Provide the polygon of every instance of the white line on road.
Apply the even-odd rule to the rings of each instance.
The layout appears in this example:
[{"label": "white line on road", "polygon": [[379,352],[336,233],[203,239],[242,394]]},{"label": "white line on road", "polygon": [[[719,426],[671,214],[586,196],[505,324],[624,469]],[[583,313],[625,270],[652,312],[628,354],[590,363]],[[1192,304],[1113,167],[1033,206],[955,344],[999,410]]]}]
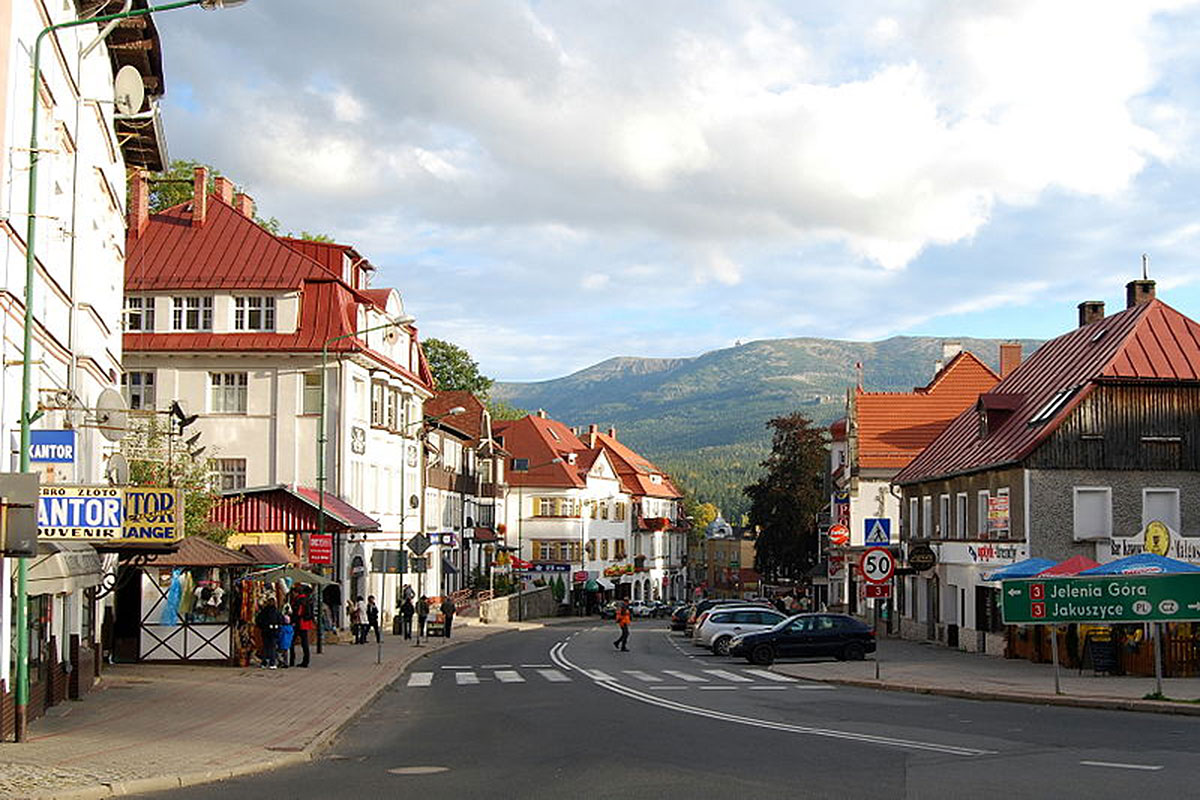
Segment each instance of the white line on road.
[{"label": "white line on road", "polygon": [[833,691],[836,687],[830,685],[814,684],[799,684],[789,687],[771,687],[774,688],[788,688],[807,691]]},{"label": "white line on road", "polygon": [[1164,769],[1162,765],[1133,764],[1123,763],[1082,760],[1078,763],[1082,765],[1089,766],[1113,768],[1148,771],[1156,771]]},{"label": "white line on road", "polygon": [[502,683],[514,683],[525,682],[524,677],[514,670],[497,670],[495,673],[495,677]]},{"label": "white line on road", "polygon": [[407,685],[410,687],[427,687],[431,685],[434,673],[430,672],[415,672],[411,674]]},{"label": "white line on road", "polygon": [[479,677],[473,672],[456,672],[455,675],[456,681],[458,685],[475,685],[479,684]]},{"label": "white line on road", "polygon": [[701,690],[710,691],[736,691],[739,687],[729,686],[704,686],[702,687],[697,687]]},{"label": "white line on road", "polygon": [[733,682],[740,683],[749,683],[753,682],[751,679],[739,674],[725,670],[717,669],[705,669],[705,673]]},{"label": "white line on road", "polygon": [[538,669],[537,671],[542,677],[551,682],[569,682],[571,679],[560,671],[556,669]]},{"label": "white line on road", "polygon": [[496,669],[511,668],[513,665],[505,663],[503,664],[485,664],[480,667],[483,669]]},{"label": "white line on road", "polygon": [[589,669],[584,671],[588,676],[597,681],[611,681],[616,680],[614,677],[598,669]]},{"label": "white line on road", "polygon": [[708,682],[708,679],[690,674],[685,672],[674,670],[663,670],[664,674],[667,674],[690,683],[699,683]]},{"label": "white line on road", "polygon": [[639,670],[623,670],[622,672],[641,681],[649,683],[661,683],[663,679]]},{"label": "white line on road", "polygon": [[753,686],[748,688],[753,691],[786,691],[791,687],[777,686]]},{"label": "white line on road", "polygon": [[446,670],[469,670],[473,668],[471,665],[447,665],[440,668]]},{"label": "white line on road", "polygon": [[553,668],[554,664],[543,664],[521,664],[520,667],[525,668]]},{"label": "white line on road", "polygon": [[663,685],[661,686],[653,686],[648,688],[655,691],[668,690],[685,690],[690,687],[683,685]]},{"label": "white line on road", "polygon": [[794,678],[767,670],[759,669],[746,669],[745,673],[769,680],[780,682],[795,682]]}]

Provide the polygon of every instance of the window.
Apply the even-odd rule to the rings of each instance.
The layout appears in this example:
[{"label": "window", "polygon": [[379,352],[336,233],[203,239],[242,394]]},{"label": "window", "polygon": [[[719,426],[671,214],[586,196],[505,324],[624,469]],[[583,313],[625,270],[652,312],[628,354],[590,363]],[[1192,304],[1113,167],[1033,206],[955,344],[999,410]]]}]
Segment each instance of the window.
[{"label": "window", "polygon": [[1010,537],[1011,527],[1009,488],[999,488],[996,492],[996,496],[989,501],[988,518],[989,531],[993,539],[1006,539]]},{"label": "window", "polygon": [[977,493],[976,526],[975,533],[978,538],[987,538],[988,524],[988,510],[989,490],[982,490]]},{"label": "window", "polygon": [[534,540],[532,554],[534,560],[562,562],[572,562],[581,560],[580,542],[569,540]]},{"label": "window", "polygon": [[965,493],[958,493],[956,497],[955,523],[954,534],[955,538],[964,539],[968,536],[967,526],[968,514],[968,495]]},{"label": "window", "polygon": [[385,420],[385,399],[386,385],[380,381],[373,381],[371,388],[371,425],[374,427],[383,427]]},{"label": "window", "polygon": [[617,502],[614,507],[614,518],[618,521],[624,521],[626,517],[626,505],[623,503]]},{"label": "window", "polygon": [[925,538],[932,538],[934,533],[933,526],[933,498],[925,495],[922,499],[922,512],[921,525]]},{"label": "window", "polygon": [[213,330],[213,298],[209,296],[172,297],[172,330],[179,331]]},{"label": "window", "polygon": [[547,517],[554,516],[554,498],[546,498],[535,498],[534,503],[534,516]]},{"label": "window", "polygon": [[125,324],[126,330],[133,331],[154,331],[154,298],[125,297]]},{"label": "window", "polygon": [[302,414],[319,414],[321,409],[321,371],[308,371],[303,374],[302,403]]},{"label": "window", "polygon": [[235,297],[234,324],[234,330],[267,331],[275,331],[275,299],[270,297]]},{"label": "window", "polygon": [[578,508],[576,500],[572,498],[564,498],[559,501],[558,516],[572,517],[578,515]]},{"label": "window", "polygon": [[210,373],[211,396],[210,401],[210,409],[213,413],[222,414],[245,414],[247,410],[247,400],[248,372],[230,372],[228,373]]},{"label": "window", "polygon": [[918,510],[919,500],[915,497],[909,498],[909,507],[908,522],[910,530],[909,533],[909,538],[919,538],[919,525]]},{"label": "window", "polygon": [[223,459],[215,459],[217,482],[218,487],[221,491],[244,489],[246,485],[246,459]]},{"label": "window", "polygon": [[389,388],[387,392],[386,417],[385,424],[388,429],[394,431],[398,430],[398,420],[399,390],[394,388]]},{"label": "window", "polygon": [[600,519],[605,520],[609,519],[609,503],[599,502],[597,504],[600,510]]},{"label": "window", "polygon": [[625,539],[614,539],[614,559],[618,560],[625,559],[627,556]]},{"label": "window", "polygon": [[1180,509],[1180,494],[1178,488],[1144,488],[1143,493],[1142,522],[1143,529],[1150,521],[1158,521],[1164,523],[1172,530],[1177,532],[1181,530]]},{"label": "window", "polygon": [[946,494],[939,495],[939,526],[938,533],[940,538],[951,538],[950,521],[950,496]]},{"label": "window", "polygon": [[1075,540],[1107,539],[1111,536],[1112,524],[1111,489],[1107,487],[1075,487],[1073,502],[1073,528]]},{"label": "window", "polygon": [[135,410],[151,410],[155,408],[155,401],[154,372],[129,372],[123,374],[121,379],[123,395],[129,408]]},{"label": "window", "polygon": [[609,557],[609,539],[601,539],[600,542],[600,560],[607,560]]}]

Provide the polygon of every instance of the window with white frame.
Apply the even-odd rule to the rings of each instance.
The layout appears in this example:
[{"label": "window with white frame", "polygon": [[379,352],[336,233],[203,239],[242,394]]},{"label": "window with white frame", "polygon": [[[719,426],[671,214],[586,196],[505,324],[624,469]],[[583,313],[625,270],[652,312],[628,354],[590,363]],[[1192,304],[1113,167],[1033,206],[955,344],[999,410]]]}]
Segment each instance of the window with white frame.
[{"label": "window with white frame", "polygon": [[950,523],[950,496],[942,493],[939,497],[939,537],[944,539],[951,538]]},{"label": "window with white frame", "polygon": [[123,374],[121,379],[123,396],[129,408],[135,410],[151,410],[155,408],[155,373],[151,371],[134,371]]},{"label": "window with white frame", "polygon": [[353,400],[355,413],[358,420],[368,420],[369,393],[366,387],[366,383],[362,378],[355,377],[353,380]]},{"label": "window with white frame", "polygon": [[153,331],[155,327],[154,302],[154,297],[125,297],[125,329],[129,331]]},{"label": "window with white frame", "polygon": [[221,414],[247,414],[248,372],[212,372],[210,376],[210,409],[212,413]]},{"label": "window with white frame", "polygon": [[246,485],[246,459],[228,458],[214,459],[215,470],[219,489],[223,491],[244,489]]},{"label": "window with white frame", "polygon": [[172,298],[172,330],[179,331],[210,331],[213,327],[213,298],[209,296],[178,296]]},{"label": "window with white frame", "polygon": [[988,530],[988,523],[989,499],[990,495],[988,490],[977,491],[976,526],[975,533],[978,538],[986,538]]},{"label": "window with white frame", "polygon": [[399,390],[388,386],[386,399],[385,422],[385,427],[392,431],[398,430],[398,418]]},{"label": "window with white frame", "polygon": [[234,329],[252,331],[275,331],[275,326],[276,307],[275,298],[256,296],[242,297],[234,297]]},{"label": "window with white frame", "polygon": [[965,493],[957,493],[956,498],[955,522],[954,537],[960,539],[965,539],[968,535],[967,524],[968,526],[968,495]]},{"label": "window with white frame", "polygon": [[1177,532],[1181,530],[1180,504],[1180,493],[1178,488],[1143,488],[1142,515],[1142,525],[1143,529],[1150,521],[1158,521],[1164,523],[1171,529]]},{"label": "window with white frame", "polygon": [[932,538],[934,533],[933,524],[933,498],[930,496],[922,496],[922,521],[921,519],[922,530],[926,538]]},{"label": "window with white frame", "polygon": [[319,370],[303,372],[302,401],[302,414],[319,414],[321,409],[321,374]]},{"label": "window with white frame", "polygon": [[908,538],[919,538],[920,529],[919,528],[919,499],[915,497],[909,498],[909,507],[908,522],[910,530],[907,532]]},{"label": "window with white frame", "polygon": [[1073,539],[1081,540],[1107,539],[1111,537],[1112,527],[1112,504],[1110,487],[1073,487]]},{"label": "window with white frame", "polygon": [[385,408],[386,384],[381,381],[373,381],[371,388],[371,425],[375,427],[382,427],[385,422]]}]

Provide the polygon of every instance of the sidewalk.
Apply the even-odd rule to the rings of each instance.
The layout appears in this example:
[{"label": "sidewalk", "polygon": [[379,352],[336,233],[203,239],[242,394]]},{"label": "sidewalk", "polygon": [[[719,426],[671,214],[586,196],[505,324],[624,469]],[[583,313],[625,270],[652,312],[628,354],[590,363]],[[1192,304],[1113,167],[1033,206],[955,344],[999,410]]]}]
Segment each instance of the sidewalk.
[{"label": "sidewalk", "polygon": [[[772,669],[786,675],[836,684],[968,698],[1194,715],[1200,716],[1200,703],[1143,700],[1146,695],[1155,691],[1155,678],[1094,675],[1090,670],[1060,669],[1061,696],[1054,693],[1054,669],[1052,665],[967,653],[935,645],[892,639],[880,639],[875,657],[861,662],[815,661],[777,663]],[[1163,678],[1163,693],[1174,701],[1188,701],[1200,698],[1200,678]]]},{"label": "sidewalk", "polygon": [[412,662],[438,650],[503,631],[542,627],[535,621],[515,625],[483,625],[474,620],[459,619],[450,642],[435,637],[419,649],[391,634],[383,635],[382,664],[376,664],[376,643],[327,645],[319,656],[313,647],[311,668],[269,671],[256,668],[142,664],[107,666],[101,683],[81,702],[65,702],[31,724],[28,743],[0,743],[0,797],[59,797],[88,798],[167,789],[308,760]]}]

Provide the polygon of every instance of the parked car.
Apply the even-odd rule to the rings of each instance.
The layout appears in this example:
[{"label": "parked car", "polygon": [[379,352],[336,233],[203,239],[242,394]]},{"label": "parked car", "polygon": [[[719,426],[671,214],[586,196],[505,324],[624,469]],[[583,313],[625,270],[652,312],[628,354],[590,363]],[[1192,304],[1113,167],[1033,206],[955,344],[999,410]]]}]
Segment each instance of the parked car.
[{"label": "parked car", "polygon": [[630,611],[632,616],[637,617],[651,617],[655,606],[640,601],[636,601],[630,604]]},{"label": "parked car", "polygon": [[610,601],[600,608],[600,617],[603,619],[615,619],[616,614],[616,610],[619,605],[619,601]]},{"label": "parked car", "polygon": [[736,606],[732,607],[718,606],[708,612],[703,621],[697,626],[694,639],[695,644],[709,648],[717,655],[729,655],[729,646],[734,637],[748,633],[771,629],[788,618],[776,610],[752,606]]},{"label": "parked car", "polygon": [[706,598],[697,602],[691,606],[692,611],[687,621],[685,629],[685,633],[689,636],[693,635],[697,621],[704,613],[715,606],[724,605],[744,605],[744,601],[733,599],[726,599]]},{"label": "parked car", "polygon": [[665,618],[670,617],[676,606],[676,604],[669,603],[661,601],[656,601],[652,603],[653,609],[652,616]]},{"label": "parked car", "polygon": [[683,604],[674,609],[670,616],[670,622],[669,626],[671,631],[685,631],[687,627],[687,623],[692,609],[691,604]]},{"label": "parked car", "polygon": [[768,665],[781,657],[809,657],[830,656],[843,660],[860,660],[868,653],[876,652],[875,630],[862,622],[847,615],[823,613],[809,613],[790,617],[769,630],[736,636],[729,644],[729,654],[745,658],[753,664]]}]

